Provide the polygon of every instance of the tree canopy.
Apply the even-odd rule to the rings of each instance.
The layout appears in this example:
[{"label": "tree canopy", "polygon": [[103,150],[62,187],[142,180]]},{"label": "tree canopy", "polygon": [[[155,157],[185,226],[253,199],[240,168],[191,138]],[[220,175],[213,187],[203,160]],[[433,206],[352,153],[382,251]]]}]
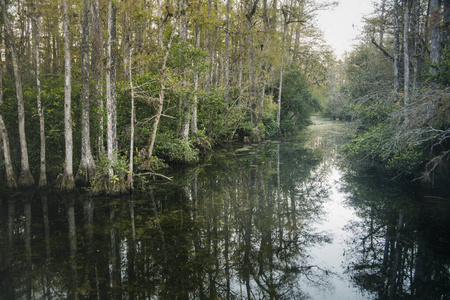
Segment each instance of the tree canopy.
[{"label": "tree canopy", "polygon": [[[21,186],[33,186],[33,176],[40,176],[39,184],[44,187],[48,180],[68,190],[73,188],[74,177],[78,185],[95,185],[100,190],[120,191],[127,172],[157,172],[162,160],[173,163],[191,163],[197,161],[201,153],[224,141],[256,141],[281,134],[290,136],[297,125],[303,124],[317,106],[317,91],[324,85],[333,55],[316,28],[314,18],[318,10],[330,8],[333,4],[313,1],[249,0],[245,1],[193,0],[140,1],[122,0],[68,0],[61,4],[54,0],[28,1],[2,1],[1,40],[3,82],[1,112],[2,151],[8,186],[14,188],[16,179]],[[21,161],[20,173],[15,171]]]}]

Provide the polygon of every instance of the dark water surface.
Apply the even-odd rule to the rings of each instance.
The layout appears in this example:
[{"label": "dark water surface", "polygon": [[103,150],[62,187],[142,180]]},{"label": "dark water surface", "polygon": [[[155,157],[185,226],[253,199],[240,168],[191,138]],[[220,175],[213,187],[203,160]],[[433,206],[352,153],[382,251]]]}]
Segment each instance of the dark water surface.
[{"label": "dark water surface", "polygon": [[1,195],[0,239],[0,299],[410,299],[450,299],[450,206],[445,196],[356,170],[338,156],[337,146],[344,131],[342,124],[316,118],[304,140],[293,143],[266,143],[216,151],[205,164],[176,174],[173,183],[162,184],[148,191],[121,198],[93,198],[85,195],[27,194]]}]

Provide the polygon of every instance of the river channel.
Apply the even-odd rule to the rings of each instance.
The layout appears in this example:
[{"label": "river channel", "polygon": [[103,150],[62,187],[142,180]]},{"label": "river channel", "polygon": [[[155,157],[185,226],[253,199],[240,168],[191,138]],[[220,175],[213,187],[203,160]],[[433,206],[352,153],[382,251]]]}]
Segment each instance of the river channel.
[{"label": "river channel", "polygon": [[248,144],[216,150],[200,165],[175,172],[173,181],[151,186],[147,182],[141,181],[142,190],[122,198],[93,197],[80,193],[65,195],[38,192],[1,194],[0,227],[0,299],[414,299],[450,299],[450,205],[446,195],[408,182],[399,182],[381,174],[366,171],[344,158],[339,149],[346,132],[346,124],[314,117],[314,123],[296,142],[266,142],[258,145]]}]

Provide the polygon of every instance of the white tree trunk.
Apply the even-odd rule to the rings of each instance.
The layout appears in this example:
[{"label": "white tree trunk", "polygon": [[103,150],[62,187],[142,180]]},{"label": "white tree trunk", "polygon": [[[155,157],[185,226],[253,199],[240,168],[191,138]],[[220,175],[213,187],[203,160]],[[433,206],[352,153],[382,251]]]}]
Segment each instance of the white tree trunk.
[{"label": "white tree trunk", "polygon": [[[208,26],[205,33],[206,37],[205,45],[208,52],[208,63],[212,64],[213,60],[212,53],[211,31]],[[208,69],[207,71],[206,69],[206,83],[205,88],[206,92],[210,92],[212,81],[212,69]],[[207,10],[208,18],[212,18],[211,13],[212,15],[212,0],[208,0],[207,6]]]},{"label": "white tree trunk", "polygon": [[418,84],[419,70],[419,50],[420,36],[419,38],[420,30],[420,19],[419,21],[420,13],[420,9],[419,0],[412,0],[411,14],[412,16],[411,27],[411,34],[413,43],[412,44],[413,49],[412,51],[413,55],[412,56],[412,61],[413,71],[412,82],[413,88],[416,89]]},{"label": "white tree trunk", "polygon": [[133,171],[134,161],[134,138],[135,132],[134,134],[135,116],[135,110],[134,97],[135,99],[134,92],[134,88],[132,80],[132,71],[131,73],[132,67],[131,60],[132,54],[132,50],[130,46],[129,49],[129,54],[128,61],[129,65],[128,69],[129,75],[128,73],[130,87],[131,101],[131,109],[130,132],[130,139],[129,162],[129,169],[127,181],[129,191],[133,189],[133,175],[134,169]]},{"label": "white tree trunk", "polygon": [[[130,40],[131,36],[130,29],[130,9],[128,6],[123,13],[122,20],[122,45],[121,49],[123,58],[123,68],[124,80],[130,80],[128,77],[130,73],[129,67],[131,67],[131,65],[129,61],[130,57],[129,58],[130,50]],[[130,5],[132,1],[128,1],[126,5]]]},{"label": "white tree trunk", "polygon": [[18,104],[18,114],[19,136],[20,145],[21,161],[21,173],[18,181],[18,185],[24,187],[29,187],[34,184],[34,180],[30,171],[29,164],[25,128],[25,120],[24,103],[22,91],[22,84],[18,62],[17,50],[13,33],[9,19],[7,14],[7,10],[5,0],[0,0],[0,3],[2,7],[3,17],[4,24],[6,29],[9,40],[11,51],[12,61],[15,79],[16,89],[16,93]]},{"label": "white tree trunk", "polygon": [[96,171],[95,163],[91,152],[90,135],[90,116],[89,93],[89,82],[90,78],[89,71],[89,0],[83,0],[83,9],[82,32],[82,81],[81,102],[82,110],[81,131],[82,137],[81,154],[81,159],[78,172],[77,171],[76,180],[81,182],[82,184],[86,184],[93,179]]},{"label": "white tree trunk", "polygon": [[283,70],[284,56],[284,52],[283,52],[281,57],[280,76],[279,88],[278,95],[278,99],[277,117],[277,121],[278,133],[280,133],[281,125],[281,102],[282,90],[283,84],[282,86],[283,80]]},{"label": "white tree trunk", "polygon": [[282,14],[284,15],[283,24],[283,29],[282,48],[282,52],[280,70],[280,78],[278,94],[278,101],[277,118],[277,122],[278,132],[280,135],[281,131],[281,103],[283,83],[284,63],[284,59],[285,55],[288,55],[288,53],[285,54],[285,49],[287,40],[288,28],[288,18],[287,14]]},{"label": "white tree trunk", "polygon": [[[108,0],[108,30],[107,53],[106,82],[106,95],[107,129],[106,136],[107,134],[107,158],[111,166],[117,165],[117,156],[116,125],[116,98],[117,96],[116,92],[115,55],[116,38],[115,25],[115,6],[112,0]],[[114,173],[112,166],[108,172],[108,178],[112,182]]]},{"label": "white tree trunk", "polygon": [[437,68],[439,64],[440,60],[440,42],[441,38],[440,29],[440,9],[439,0],[429,0],[430,22],[430,28],[431,32],[430,43],[430,67],[429,71],[433,74],[437,74]]},{"label": "white tree trunk", "polygon": [[240,98],[241,98],[243,90],[243,51],[241,50],[243,46],[243,39],[241,35],[239,46],[240,51],[239,58],[239,63],[238,70],[239,68],[238,79],[239,97]]},{"label": "white tree trunk", "polygon": [[226,3],[226,27],[225,48],[225,56],[224,69],[225,93],[225,101],[228,106],[229,102],[229,54],[230,34],[230,27],[229,25],[230,21],[229,22],[230,17],[231,3],[230,5],[231,0],[227,0]]},{"label": "white tree trunk", "polygon": [[246,9],[247,29],[248,33],[247,40],[248,53],[249,75],[249,93],[251,105],[251,115],[252,129],[251,140],[255,142],[260,141],[261,137],[259,132],[258,125],[257,98],[257,94],[255,82],[255,73],[254,50],[253,20],[253,16],[255,13],[258,0],[246,0]]},{"label": "white tree trunk", "polygon": [[397,95],[398,94],[400,90],[399,71],[399,19],[399,5],[398,0],[394,0],[394,54],[394,60],[393,64],[394,78],[394,91]]},{"label": "white tree trunk", "polygon": [[64,110],[65,120],[64,124],[65,132],[65,168],[62,180],[61,187],[64,190],[70,190],[74,188],[75,184],[73,174],[73,148],[72,127],[71,104],[71,67],[70,44],[70,25],[68,0],[63,0],[64,35],[65,68],[65,87]]},{"label": "white tree trunk", "polygon": [[[192,133],[197,134],[198,132],[197,120],[198,118],[198,97],[197,93],[199,86],[199,72],[195,70],[194,79],[194,95],[193,102],[191,105],[191,123],[190,128]],[[199,49],[200,45],[200,43],[201,25],[196,25],[195,34],[195,45],[196,49]],[[198,13],[200,13],[201,9],[201,2],[199,2],[198,9]]]},{"label": "white tree trunk", "polygon": [[[187,93],[183,93],[181,100],[180,98],[181,104],[181,110],[182,114],[181,116],[182,120],[181,121],[180,138],[187,144],[189,140],[190,118],[191,110],[190,95]],[[188,22],[186,12],[188,4],[186,0],[181,0],[181,8],[180,37],[183,42],[187,44],[187,34]],[[183,87],[187,89],[188,84],[186,78],[188,74],[184,73],[182,81]]]},{"label": "white tree trunk", "polygon": [[403,40],[404,62],[404,102],[407,103],[409,102],[409,97],[410,77],[410,67],[409,44],[409,24],[410,18],[409,14],[410,2],[412,0],[405,0],[404,5],[404,13]]},{"label": "white tree trunk", "polygon": [[3,88],[2,84],[3,68],[3,64],[0,56],[0,115],[0,138],[2,141],[3,150],[6,173],[7,184],[8,188],[16,188],[17,186],[15,175],[12,166],[10,151],[9,138],[8,133],[5,126],[3,118],[3,113],[2,109],[3,105]]},{"label": "white tree trunk", "polygon": [[103,36],[102,21],[100,13],[100,0],[94,0],[91,5],[91,41],[92,45],[91,60],[92,78],[94,89],[92,93],[96,104],[98,108],[98,117],[97,126],[98,124],[97,144],[98,152],[103,153],[105,152],[104,143],[104,120],[103,113],[104,115],[103,86]]},{"label": "white tree trunk", "polygon": [[40,42],[39,33],[40,35],[39,26],[39,22],[38,1],[36,0],[34,2],[34,16],[32,21],[34,42],[35,72],[37,92],[37,112],[39,117],[40,131],[40,168],[39,187],[44,187],[47,185],[46,166],[46,146],[45,127],[44,112],[42,107],[41,98],[40,70],[40,59],[39,46]]}]

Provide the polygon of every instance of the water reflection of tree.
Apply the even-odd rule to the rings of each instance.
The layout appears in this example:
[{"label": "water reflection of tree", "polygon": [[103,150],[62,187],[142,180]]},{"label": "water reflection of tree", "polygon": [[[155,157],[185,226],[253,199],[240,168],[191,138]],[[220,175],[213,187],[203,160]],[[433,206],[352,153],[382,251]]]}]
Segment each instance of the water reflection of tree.
[{"label": "water reflection of tree", "polygon": [[14,285],[13,262],[12,253],[14,245],[15,204],[13,198],[11,197],[0,195],[2,207],[0,214],[1,243],[2,248],[1,255],[1,260],[0,277],[1,281],[0,292],[6,298],[14,299]]},{"label": "water reflection of tree", "polygon": [[[214,227],[210,229],[209,218],[205,220],[206,234],[211,231],[218,232],[226,250],[225,262],[232,261],[231,270],[226,263],[225,273],[216,278],[225,278],[225,283],[217,282],[216,287],[226,286],[228,290],[219,291],[221,295],[243,295],[249,298],[290,298],[303,295],[297,286],[302,275],[316,281],[322,281],[325,274],[308,264],[306,250],[307,246],[325,240],[322,235],[306,234],[309,219],[317,213],[323,191],[314,193],[310,189],[315,187],[305,181],[311,180],[311,170],[320,160],[304,148],[285,150],[289,155],[279,155],[283,158],[278,165],[276,145],[267,145],[265,149],[256,149],[251,153],[237,154],[233,160],[224,160],[212,161],[212,167],[200,181],[207,189],[199,189],[198,194],[205,210],[204,217],[214,213],[212,217]],[[216,219],[223,219],[224,226],[215,224]],[[230,272],[232,278],[238,278],[229,284]],[[282,177],[280,187],[277,182],[281,173]],[[226,213],[223,218],[213,216]],[[228,203],[221,207],[217,203]],[[217,264],[210,267],[217,268]]]},{"label": "water reflection of tree", "polygon": [[[27,272],[27,258],[32,267],[32,294],[45,299],[71,297],[91,299],[139,299],[146,298],[170,299],[259,298],[288,299],[305,298],[299,282],[309,281],[319,283],[326,282],[327,272],[309,263],[308,247],[328,240],[325,235],[312,232],[311,223],[320,214],[321,201],[326,195],[324,188],[316,184],[322,174],[312,171],[321,161],[315,152],[292,144],[289,149],[268,143],[261,148],[255,147],[244,151],[220,153],[203,166],[193,169],[175,184],[159,187],[145,194],[114,200],[99,198],[94,199],[81,195],[76,198],[62,199],[57,195],[39,195],[32,201],[23,209],[13,202],[3,201],[1,235],[7,237],[13,228],[28,228],[27,220],[32,220],[30,230],[14,230],[25,234],[11,234],[12,240],[3,244],[2,261],[9,262],[11,270],[15,270],[11,280],[23,277]],[[11,291],[19,298],[25,297],[25,282],[16,282]],[[28,238],[32,255],[18,255],[25,247]],[[8,295],[8,291],[2,290],[0,296]]]},{"label": "water reflection of tree", "polygon": [[[354,238],[350,241],[351,251],[347,253],[348,261],[348,272],[359,287],[364,291],[376,295],[377,299],[445,299],[450,296],[450,257],[448,249],[443,252],[437,250],[443,245],[432,245],[440,240],[447,248],[450,240],[447,233],[442,236],[433,236],[429,228],[439,229],[447,232],[450,228],[450,220],[448,216],[435,223],[435,212],[429,212],[430,202],[420,206],[411,192],[411,186],[409,193],[399,185],[359,174],[353,174],[346,177],[349,204],[356,209],[361,221],[349,225],[348,229],[354,234]],[[445,210],[449,210],[448,204],[444,204]],[[443,208],[440,203],[438,211]]]}]

